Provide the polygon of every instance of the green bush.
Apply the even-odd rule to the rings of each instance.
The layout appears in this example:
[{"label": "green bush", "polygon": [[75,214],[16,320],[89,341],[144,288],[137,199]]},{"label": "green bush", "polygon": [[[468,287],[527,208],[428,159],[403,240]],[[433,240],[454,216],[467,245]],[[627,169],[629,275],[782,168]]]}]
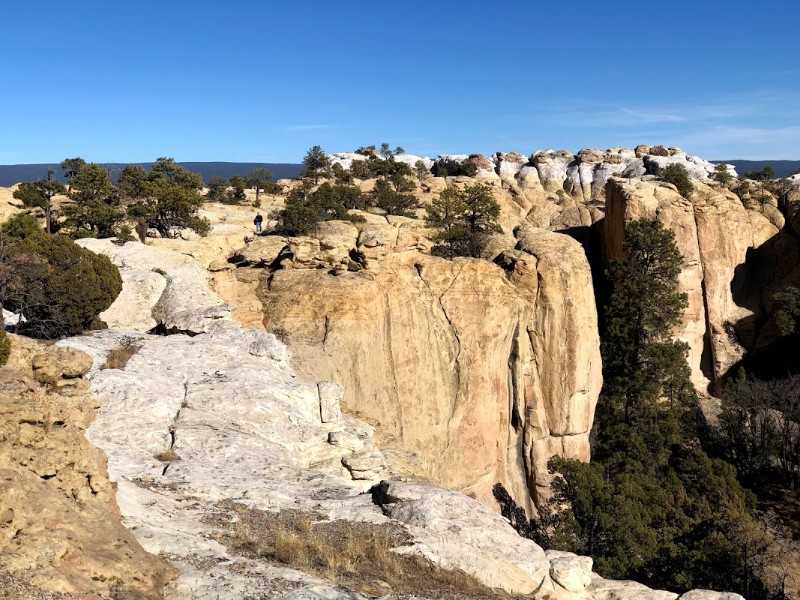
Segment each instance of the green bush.
[{"label": "green bush", "polygon": [[679,164],[673,164],[664,168],[659,172],[659,176],[665,181],[674,185],[682,196],[687,197],[694,191],[694,189],[685,167]]},{"label": "green bush", "polygon": [[4,329],[0,329],[0,366],[4,366],[7,362],[10,355],[11,345],[9,337]]},{"label": "green bush", "polygon": [[151,172],[147,173],[142,167],[128,165],[119,176],[119,191],[122,196],[133,202],[128,209],[128,217],[144,220],[149,227],[156,228],[165,238],[171,229],[189,227],[200,235],[206,235],[210,226],[207,220],[198,216],[198,210],[206,199],[200,192],[204,185],[202,177],[176,164],[174,159],[161,157],[152,166]]},{"label": "green bush", "polygon": [[4,306],[23,315],[27,321],[19,326],[19,332],[35,337],[50,339],[79,333],[91,327],[99,313],[108,308],[121,291],[122,283],[118,270],[107,257],[97,255],[77,245],[66,237],[26,231],[24,219],[14,219],[0,230],[0,282]]},{"label": "green bush", "polygon": [[669,151],[665,147],[660,145],[655,146],[651,147],[649,154],[655,156],[661,156],[665,157],[669,156]]},{"label": "green bush", "polygon": [[325,182],[312,192],[312,186],[307,184],[294,189],[288,196],[286,200],[286,207],[273,215],[278,221],[278,229],[287,235],[296,236],[307,235],[315,226],[318,222],[337,219],[355,221],[362,220],[348,213],[349,209],[365,207],[362,195],[358,189],[352,186],[344,185],[335,185]]},{"label": "green bush", "polygon": [[20,240],[35,235],[44,233],[42,229],[35,218],[25,213],[20,213],[10,219],[0,227],[0,237],[7,239],[13,239]]},{"label": "green bush", "polygon": [[384,210],[389,215],[409,216],[413,215],[410,211],[418,206],[418,202],[414,196],[410,194],[403,193],[392,188],[392,186],[387,180],[379,179],[376,183],[372,196],[372,201],[375,206]]},{"label": "green bush", "polygon": [[433,240],[438,243],[431,250],[434,255],[449,258],[460,256],[481,257],[488,235],[500,230],[497,220],[500,214],[500,205],[494,200],[490,187],[484,184],[476,184],[460,189],[450,187],[444,190],[437,199],[433,200],[427,211],[426,223],[438,231]]}]

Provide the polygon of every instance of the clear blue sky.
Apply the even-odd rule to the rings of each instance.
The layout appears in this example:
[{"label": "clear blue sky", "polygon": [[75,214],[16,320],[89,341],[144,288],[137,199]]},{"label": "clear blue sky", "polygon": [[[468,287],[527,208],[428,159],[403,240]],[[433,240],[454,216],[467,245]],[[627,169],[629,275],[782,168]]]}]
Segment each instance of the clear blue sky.
[{"label": "clear blue sky", "polygon": [[645,143],[676,145],[707,158],[800,159],[800,65],[798,58],[800,3],[796,0],[663,0],[659,2],[609,0],[397,1],[227,1],[182,0],[76,1],[4,0],[0,3],[2,85],[0,89],[0,164],[58,161],[72,155],[99,162],[149,161],[163,155],[182,161],[243,161],[298,162],[313,143],[332,153],[387,141],[416,154],[498,151],[623,146]]}]

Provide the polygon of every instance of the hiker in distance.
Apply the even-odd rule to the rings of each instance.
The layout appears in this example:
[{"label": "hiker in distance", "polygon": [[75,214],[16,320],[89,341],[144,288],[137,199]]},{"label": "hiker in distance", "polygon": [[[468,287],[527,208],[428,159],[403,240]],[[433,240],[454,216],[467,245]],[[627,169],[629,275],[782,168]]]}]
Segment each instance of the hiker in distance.
[{"label": "hiker in distance", "polygon": [[262,214],[258,213],[253,221],[255,226],[255,232],[257,235],[262,233],[262,225],[263,219]]}]

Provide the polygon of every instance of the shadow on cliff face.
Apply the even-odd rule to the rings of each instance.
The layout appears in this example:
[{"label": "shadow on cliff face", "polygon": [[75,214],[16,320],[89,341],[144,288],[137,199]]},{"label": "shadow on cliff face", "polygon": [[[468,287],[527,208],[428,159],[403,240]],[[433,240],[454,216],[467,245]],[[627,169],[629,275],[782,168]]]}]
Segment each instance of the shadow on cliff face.
[{"label": "shadow on cliff face", "polygon": [[589,226],[573,227],[557,230],[557,232],[570,236],[581,244],[585,252],[590,267],[595,297],[595,302],[599,317],[602,321],[603,315],[603,308],[607,302],[610,292],[610,286],[605,274],[605,266],[603,258],[602,233],[605,219],[604,218]]},{"label": "shadow on cliff face", "polygon": [[752,314],[729,325],[728,334],[746,351],[744,357],[729,369],[728,374],[734,373],[741,366],[750,374],[762,379],[781,377],[800,371],[800,356],[797,352],[799,336],[782,337],[775,322],[775,314],[778,310],[773,301],[773,295],[789,286],[800,286],[800,238],[787,228],[781,231],[759,247],[748,249],[744,262],[736,267],[731,284],[732,298],[736,305],[746,309]]}]

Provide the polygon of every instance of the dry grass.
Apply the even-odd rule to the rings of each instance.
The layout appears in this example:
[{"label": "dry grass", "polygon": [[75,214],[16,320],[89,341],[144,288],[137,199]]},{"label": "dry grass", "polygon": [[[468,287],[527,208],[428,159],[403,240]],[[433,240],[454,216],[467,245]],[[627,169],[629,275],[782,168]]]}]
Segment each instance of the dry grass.
[{"label": "dry grass", "polygon": [[419,556],[395,553],[392,549],[408,544],[411,540],[403,528],[395,524],[375,524],[345,521],[323,521],[318,514],[294,510],[272,513],[226,503],[220,507],[236,513],[237,519],[233,523],[229,517],[221,517],[214,523],[229,530],[217,539],[231,550],[239,554],[282,564],[335,582],[345,587],[365,594],[384,595],[391,593],[419,595],[429,598],[468,599],[511,598],[507,595],[490,590],[463,572],[446,570]]},{"label": "dry grass", "polygon": [[170,449],[163,451],[153,457],[162,462],[172,462],[176,461],[181,460],[180,456],[176,453],[174,449],[170,448]]},{"label": "dry grass", "polygon": [[115,347],[107,354],[105,362],[100,369],[121,369],[125,367],[131,357],[135,355],[142,347],[142,343],[135,340],[124,340],[121,344]]}]

